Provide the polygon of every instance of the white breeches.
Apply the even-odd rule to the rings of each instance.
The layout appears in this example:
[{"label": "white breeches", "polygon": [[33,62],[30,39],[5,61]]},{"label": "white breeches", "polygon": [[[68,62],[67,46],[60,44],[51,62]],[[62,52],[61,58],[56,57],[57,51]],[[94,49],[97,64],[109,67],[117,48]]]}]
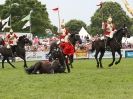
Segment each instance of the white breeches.
[{"label": "white breeches", "polygon": [[115,32],[116,31],[112,31],[109,36],[111,38],[113,38],[113,36]]}]

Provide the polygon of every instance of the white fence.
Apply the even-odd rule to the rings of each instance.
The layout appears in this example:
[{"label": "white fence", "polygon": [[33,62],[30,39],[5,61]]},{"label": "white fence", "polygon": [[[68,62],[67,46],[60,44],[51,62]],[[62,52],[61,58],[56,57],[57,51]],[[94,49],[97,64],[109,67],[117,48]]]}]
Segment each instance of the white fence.
[{"label": "white fence", "polygon": [[[26,52],[26,60],[29,61],[46,60],[48,60],[48,57],[45,55],[49,52],[38,51],[40,52]],[[90,53],[86,51],[79,51],[75,53],[74,58],[77,59],[84,59],[82,58],[86,59],[89,58],[87,59],[91,58],[94,58],[95,51],[94,53]],[[133,49],[123,49],[121,51],[123,59],[124,58],[133,58]],[[103,58],[112,58],[112,53],[110,51],[106,51]],[[16,61],[21,61],[22,59],[21,60],[18,56],[16,59]],[[116,58],[119,58],[119,56],[117,52],[115,55]]]}]

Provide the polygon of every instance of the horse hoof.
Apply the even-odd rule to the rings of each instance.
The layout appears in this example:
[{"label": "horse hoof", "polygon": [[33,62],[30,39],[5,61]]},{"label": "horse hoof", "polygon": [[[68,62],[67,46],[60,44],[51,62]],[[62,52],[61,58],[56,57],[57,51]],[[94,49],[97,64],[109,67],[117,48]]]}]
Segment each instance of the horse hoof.
[{"label": "horse hoof", "polygon": [[99,65],[95,66],[98,68],[99,68]]},{"label": "horse hoof", "polygon": [[109,64],[109,68],[110,67],[114,64]]},{"label": "horse hoof", "polygon": [[103,69],[103,67],[99,67],[102,69]]},{"label": "horse hoof", "polygon": [[28,66],[24,66],[24,68],[28,68]]},{"label": "horse hoof", "polygon": [[120,62],[115,62],[115,66],[116,65]]}]

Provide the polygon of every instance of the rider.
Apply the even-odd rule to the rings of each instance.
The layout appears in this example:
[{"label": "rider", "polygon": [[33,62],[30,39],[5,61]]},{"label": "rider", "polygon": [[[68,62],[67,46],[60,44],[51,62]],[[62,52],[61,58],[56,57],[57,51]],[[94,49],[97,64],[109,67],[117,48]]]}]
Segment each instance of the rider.
[{"label": "rider", "polygon": [[7,48],[10,48],[11,47],[13,55],[14,55],[15,51],[15,50],[17,43],[18,36],[14,33],[12,29],[10,29],[10,33],[6,36],[7,46]]},{"label": "rider", "polygon": [[74,46],[72,45],[69,37],[68,37],[66,42],[64,42],[60,43],[60,47],[65,55],[69,55],[70,56],[74,54],[75,50]]},{"label": "rider", "polygon": [[107,40],[108,41],[113,38],[113,36],[116,31],[115,25],[112,23],[112,19],[111,15],[110,15],[107,20],[107,22],[102,22],[102,29],[104,30],[103,34],[104,36]]},{"label": "rider", "polygon": [[61,30],[60,41],[66,42],[68,34],[69,34],[68,31],[65,26],[64,21],[64,19],[61,24]]}]

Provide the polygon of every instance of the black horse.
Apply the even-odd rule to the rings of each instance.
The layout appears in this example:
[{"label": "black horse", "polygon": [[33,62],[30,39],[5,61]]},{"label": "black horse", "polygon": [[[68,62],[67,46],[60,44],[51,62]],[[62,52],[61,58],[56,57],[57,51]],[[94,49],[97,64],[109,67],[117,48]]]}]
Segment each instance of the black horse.
[{"label": "black horse", "polygon": [[61,52],[60,49],[56,49],[52,50],[52,51],[50,55],[50,61],[39,61],[35,63],[35,64],[28,68],[25,68],[25,71],[29,74],[37,74],[37,72],[40,74],[46,73],[50,74],[53,73],[51,74],[56,73],[64,73],[66,68],[65,65],[64,61],[63,60],[64,57]]},{"label": "black horse", "polygon": [[[116,32],[113,37],[113,38],[106,42],[104,41],[106,40],[100,40],[100,39],[96,41],[92,42],[92,51],[91,49],[92,52],[96,50],[95,54],[95,58],[97,63],[97,68],[103,68],[102,61],[102,57],[104,56],[105,50],[105,45],[109,46],[111,50],[113,58],[113,60],[109,65],[110,68],[114,63],[114,61],[116,65],[119,63],[120,63],[122,57],[121,50],[122,46],[121,41],[122,43],[122,37],[130,37],[130,35],[127,29],[127,27],[125,27],[125,24],[123,27],[116,31]],[[115,51],[116,52],[118,53],[120,57],[119,60],[115,62]],[[99,53],[101,53],[98,60],[98,58],[97,58]]]},{"label": "black horse", "polygon": [[[65,65],[66,65],[68,72],[70,72],[70,70],[69,66],[70,64],[72,68],[73,66],[72,67],[73,59],[74,58],[72,54],[71,56],[66,55],[61,51],[64,57],[63,59],[65,59],[61,61],[64,61],[61,63],[64,63],[65,60]],[[70,37],[68,37],[72,45],[75,46],[76,42],[80,43],[81,45],[82,41],[79,35],[75,33],[73,33],[68,36]],[[48,54],[50,54],[51,53],[53,49],[58,49],[59,48],[61,50],[59,46],[60,45],[56,43],[58,42],[53,42],[52,44],[51,42],[50,49],[50,50]],[[69,63],[67,62],[67,58],[65,57],[68,57],[69,61]]]},{"label": "black horse", "polygon": [[9,61],[9,58],[14,56],[15,53],[15,56],[19,57],[24,60],[24,67],[27,67],[25,55],[25,47],[24,49],[25,44],[30,44],[31,46],[32,43],[25,35],[24,36],[20,36],[17,42],[17,45],[11,46],[11,48],[6,48],[8,47],[4,46],[0,48],[0,52],[3,57],[2,62],[2,68],[4,68],[4,63],[6,59],[8,63],[14,68],[16,67]]}]

